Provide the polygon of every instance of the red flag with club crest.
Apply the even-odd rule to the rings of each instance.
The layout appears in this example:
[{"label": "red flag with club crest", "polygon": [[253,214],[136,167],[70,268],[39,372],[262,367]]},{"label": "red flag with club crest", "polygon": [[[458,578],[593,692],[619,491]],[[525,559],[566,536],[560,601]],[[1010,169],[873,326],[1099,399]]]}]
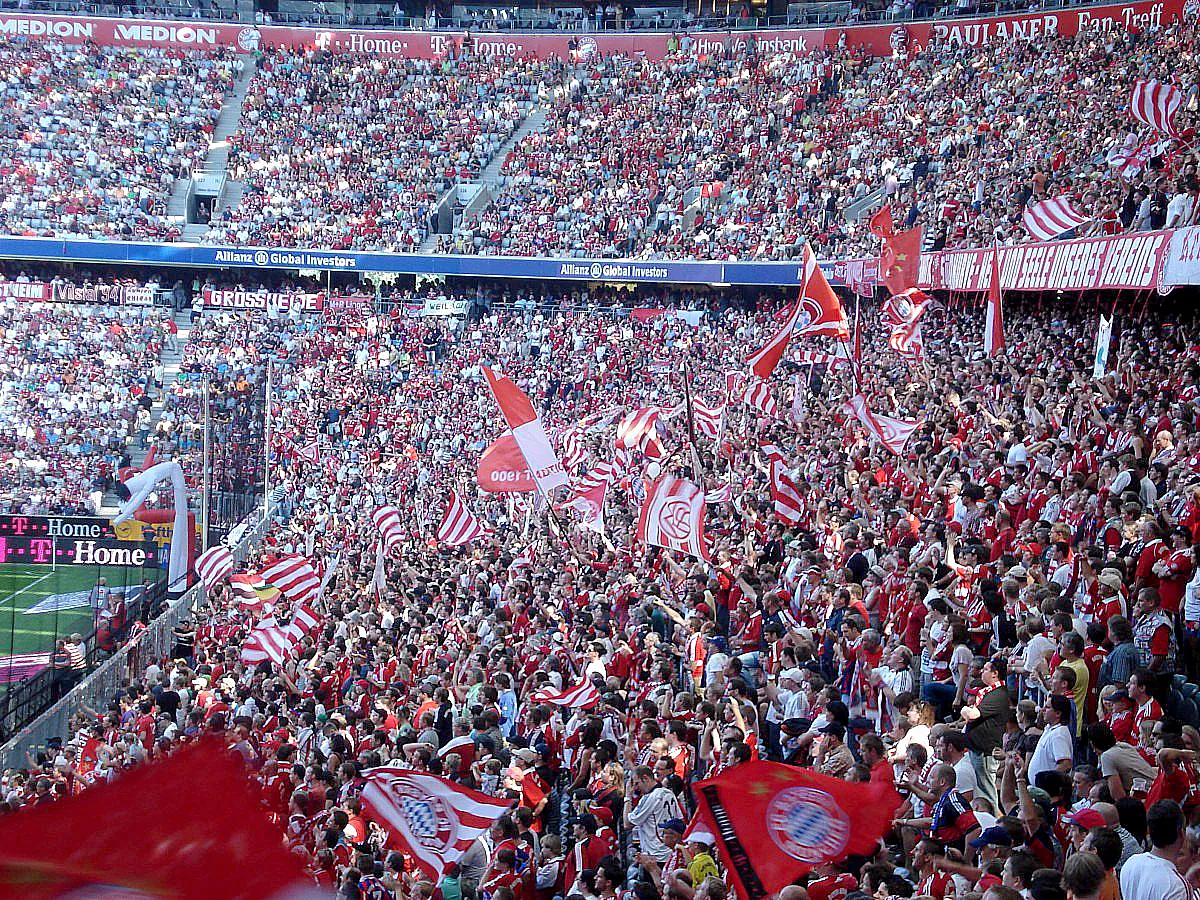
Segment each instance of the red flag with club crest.
[{"label": "red flag with club crest", "polygon": [[888,832],[901,799],[890,783],[852,783],[781,763],[758,761],[743,764],[695,785],[699,819],[716,837],[716,846],[742,899],[763,900],[819,865],[843,860],[851,855],[874,855],[881,837]]},{"label": "red flag with club crest", "polygon": [[765,345],[748,357],[752,373],[760,379],[767,379],[777,366],[793,335],[826,335],[848,341],[850,334],[848,322],[840,301],[829,285],[819,266],[810,246],[806,245],[801,283],[801,292],[784,323],[770,338]]}]

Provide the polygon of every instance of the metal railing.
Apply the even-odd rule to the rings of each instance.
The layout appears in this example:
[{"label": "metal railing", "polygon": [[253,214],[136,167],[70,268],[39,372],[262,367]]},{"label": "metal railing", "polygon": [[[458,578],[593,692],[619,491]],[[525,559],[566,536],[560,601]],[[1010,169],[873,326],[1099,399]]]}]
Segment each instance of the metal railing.
[{"label": "metal railing", "polygon": [[[141,634],[123,646],[38,717],[20,730],[0,748],[4,768],[17,769],[27,766],[27,755],[44,747],[51,737],[69,738],[73,732],[72,719],[86,708],[103,713],[115,695],[125,690],[131,683],[140,679],[146,667],[154,661],[166,661],[175,642],[174,628],[191,613],[197,601],[204,596],[203,586],[197,584],[166,605]],[[269,516],[259,516],[245,531],[232,551],[236,561],[241,562],[260,541],[272,522]]]},{"label": "metal railing", "polygon": [[83,0],[0,0],[0,11],[16,11],[30,13],[87,15],[103,17],[238,22],[238,13],[234,3],[230,3],[229,8],[222,8],[209,0],[195,3],[182,2],[136,3],[90,2]]}]

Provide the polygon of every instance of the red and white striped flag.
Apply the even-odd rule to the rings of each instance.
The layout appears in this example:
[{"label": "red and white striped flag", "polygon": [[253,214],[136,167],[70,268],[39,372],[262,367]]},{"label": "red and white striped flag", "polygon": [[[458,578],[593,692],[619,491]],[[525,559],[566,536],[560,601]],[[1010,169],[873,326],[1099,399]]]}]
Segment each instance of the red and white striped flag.
[{"label": "red and white striped flag", "polygon": [[661,411],[659,407],[642,407],[626,414],[617,425],[615,447],[619,449],[640,449],[645,456],[654,459],[660,458],[664,455],[662,445],[657,433],[657,427]]},{"label": "red and white striped flag", "polygon": [[235,563],[231,552],[223,546],[214,546],[199,556],[195,563],[195,570],[201,581],[207,589],[211,589],[232,573]]},{"label": "red and white striped flag", "polygon": [[387,846],[412,858],[430,880],[436,883],[515,801],[498,799],[436,776],[396,767],[379,767],[366,770],[364,787],[361,796],[365,814],[388,832]]},{"label": "red and white striped flag", "polygon": [[1049,241],[1068,231],[1092,221],[1092,219],[1077,212],[1072,206],[1068,198],[1061,196],[1029,205],[1023,212],[1023,224],[1027,233],[1036,241]]},{"label": "red and white striped flag", "polygon": [[602,412],[587,416],[578,423],[587,433],[592,434],[600,432],[611,425],[620,417],[623,411],[622,407],[614,406]]},{"label": "red and white striped flag", "polygon": [[[611,464],[612,468],[613,478],[618,479],[624,476],[630,471],[632,463],[632,451],[623,447],[615,447]],[[600,463],[596,468],[592,470],[594,472],[604,466],[604,463]]]},{"label": "red and white striped flag", "polygon": [[1119,174],[1127,178],[1131,178],[1137,175],[1147,164],[1153,155],[1155,146],[1159,141],[1153,136],[1139,142],[1135,136],[1131,135],[1125,142],[1111,149],[1107,155],[1107,161],[1110,166],[1117,169]]},{"label": "red and white striped flag", "polygon": [[302,603],[297,606],[293,612],[291,620],[285,631],[295,639],[297,643],[303,637],[320,627],[322,619],[311,607]]},{"label": "red and white striped flag", "polygon": [[770,381],[756,378],[750,381],[744,396],[744,402],[749,406],[761,412],[771,418],[778,418],[778,405],[771,389]]},{"label": "red and white striped flag", "polygon": [[719,438],[726,410],[725,404],[715,407],[710,407],[698,400],[693,403],[693,418],[696,429],[700,434],[714,440]]},{"label": "red and white striped flag", "polygon": [[273,616],[260,621],[250,633],[243,643],[240,656],[242,662],[248,665],[256,665],[267,660],[282,667],[296,646],[297,641]]},{"label": "red and white striped flag", "polygon": [[229,577],[230,590],[242,605],[253,610],[271,611],[281,595],[279,589],[266,583],[260,575],[255,573],[240,573]]},{"label": "red and white striped flag", "polygon": [[1130,112],[1133,118],[1146,124],[1163,134],[1178,138],[1179,133],[1174,123],[1174,117],[1183,100],[1183,95],[1177,87],[1154,80],[1138,79],[1133,86],[1130,99]]},{"label": "red and white striped flag", "polygon": [[267,660],[281,666],[293,655],[304,637],[320,626],[322,618],[305,604],[298,604],[288,625],[282,626],[274,616],[261,620],[246,638],[241,653],[241,660],[250,666]]},{"label": "red and white striped flag", "polygon": [[666,474],[650,487],[641,509],[637,529],[637,539],[647,544],[683,552],[706,561],[710,558],[704,533],[705,501],[703,490],[689,481]]},{"label": "red and white striped flag", "polygon": [[514,572],[522,568],[527,568],[532,566],[535,560],[536,546],[536,540],[529,544],[526,548],[516,555],[508,567],[508,572]]},{"label": "red and white striped flag", "polygon": [[458,546],[491,533],[468,509],[457,491],[452,490],[447,506],[437,532],[438,541],[453,546]]},{"label": "red and white striped flag", "polygon": [[744,372],[737,370],[729,370],[725,374],[727,402],[736,402],[742,399],[747,381],[747,377]]},{"label": "red and white striped flag", "polygon": [[378,508],[373,514],[372,519],[376,528],[380,533],[386,548],[390,553],[403,543],[404,532],[401,522],[400,511],[394,506],[386,505]]},{"label": "red and white striped flag", "polygon": [[991,269],[987,303],[985,313],[983,344],[986,355],[993,356],[1001,352],[1005,346],[1002,305],[1001,270],[998,246],[994,245],[991,262]]},{"label": "red and white striped flag", "polygon": [[705,500],[706,504],[716,504],[725,502],[729,502],[732,498],[732,485],[726,482],[705,494]]},{"label": "red and white striped flag", "polygon": [[888,338],[888,344],[898,354],[911,362],[920,363],[924,357],[923,348],[922,326],[919,322],[914,325],[906,325],[896,326]]},{"label": "red and white striped flag", "polygon": [[773,462],[770,467],[771,494],[775,515],[786,525],[794,525],[799,522],[804,510],[803,500],[795,483],[789,475],[783,465],[777,462]]},{"label": "red and white striped flag", "polygon": [[843,405],[843,410],[860,421],[870,435],[887,449],[897,455],[903,452],[905,446],[912,434],[924,425],[925,420],[909,421],[876,414],[871,411],[864,396],[859,392]]},{"label": "red and white striped flag", "polygon": [[610,481],[606,480],[588,481],[587,487],[577,487],[575,495],[563,503],[559,508],[566,510],[572,510],[580,515],[582,527],[600,533],[604,532],[604,507],[606,494]]},{"label": "red and white striped flag", "polygon": [[562,464],[567,473],[575,472],[585,459],[586,452],[582,440],[581,427],[577,425],[561,430]]},{"label": "red and white striped flag", "polygon": [[618,476],[618,470],[615,462],[601,461],[581,477],[572,487],[576,493],[581,494],[586,492],[598,485],[612,483]]},{"label": "red and white striped flag", "polygon": [[826,335],[848,341],[850,334],[848,322],[840,302],[822,273],[810,245],[805,245],[801,292],[783,325],[770,337],[765,345],[750,355],[747,360],[754,375],[761,379],[767,379],[776,367],[793,335]]},{"label": "red and white striped flag", "polygon": [[320,589],[321,579],[308,559],[298,554],[288,554],[281,557],[267,568],[260,570],[259,574],[263,580],[279,589],[286,598],[294,603],[314,602]]},{"label": "red and white striped flag", "polygon": [[770,464],[778,463],[786,467],[790,467],[785,456],[778,446],[772,443],[762,442],[759,446],[759,451],[763,458]]},{"label": "red and white striped flag", "polygon": [[590,709],[599,703],[601,699],[600,693],[589,678],[585,678],[579,685],[559,691],[550,686],[542,688],[532,694],[531,703],[548,703],[565,707],[581,709]]},{"label": "red and white striped flag", "polygon": [[848,365],[849,361],[844,357],[819,351],[799,349],[792,352],[791,359],[798,364],[807,365],[822,365],[832,369]]},{"label": "red and white striped flag", "polygon": [[296,445],[294,451],[296,457],[317,465],[320,459],[319,448],[319,442],[314,440],[308,444],[302,446]]}]

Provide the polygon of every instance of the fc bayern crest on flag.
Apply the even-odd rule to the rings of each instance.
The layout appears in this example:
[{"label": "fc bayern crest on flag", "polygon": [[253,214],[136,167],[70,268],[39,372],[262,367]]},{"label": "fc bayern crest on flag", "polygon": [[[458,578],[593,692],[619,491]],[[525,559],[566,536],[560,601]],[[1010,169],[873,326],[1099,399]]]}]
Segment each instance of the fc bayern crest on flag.
[{"label": "fc bayern crest on flag", "polygon": [[502,813],[512,806],[512,800],[498,800],[436,776],[392,767],[368,769],[362,798],[366,815],[388,830],[387,846],[411,855],[415,864],[433,879],[440,879],[443,874]]},{"label": "fc bayern crest on flag", "polygon": [[451,820],[445,804],[440,798],[420,792],[410,785],[396,784],[394,789],[402,809],[410,837],[424,848],[442,856],[449,849],[452,832]]},{"label": "fc bayern crest on flag", "polygon": [[848,816],[827,792],[805,787],[792,787],[779,792],[771,801],[766,812],[766,822],[768,833],[778,848],[793,858],[814,865],[840,856],[848,843],[851,831],[851,824]]}]

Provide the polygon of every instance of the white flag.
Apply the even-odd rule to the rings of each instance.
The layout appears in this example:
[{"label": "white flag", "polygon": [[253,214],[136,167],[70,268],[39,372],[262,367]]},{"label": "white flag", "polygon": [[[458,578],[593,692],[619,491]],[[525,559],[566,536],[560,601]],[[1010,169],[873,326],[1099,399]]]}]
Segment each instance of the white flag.
[{"label": "white flag", "polygon": [[1105,377],[1112,334],[1112,318],[1100,315],[1094,361],[1093,377],[1098,380]]}]

